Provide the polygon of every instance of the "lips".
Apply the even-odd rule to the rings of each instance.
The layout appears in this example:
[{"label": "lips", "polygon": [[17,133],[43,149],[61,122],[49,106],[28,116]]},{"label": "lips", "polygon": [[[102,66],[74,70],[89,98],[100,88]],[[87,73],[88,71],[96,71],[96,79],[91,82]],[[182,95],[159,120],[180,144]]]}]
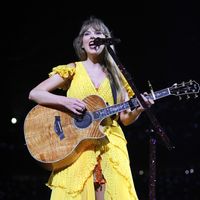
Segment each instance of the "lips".
[{"label": "lips", "polygon": [[94,44],[94,40],[92,40],[89,42],[89,46],[97,46]]},{"label": "lips", "polygon": [[98,50],[96,49],[99,47],[94,44],[94,40],[92,40],[89,42],[89,47],[92,49]]}]

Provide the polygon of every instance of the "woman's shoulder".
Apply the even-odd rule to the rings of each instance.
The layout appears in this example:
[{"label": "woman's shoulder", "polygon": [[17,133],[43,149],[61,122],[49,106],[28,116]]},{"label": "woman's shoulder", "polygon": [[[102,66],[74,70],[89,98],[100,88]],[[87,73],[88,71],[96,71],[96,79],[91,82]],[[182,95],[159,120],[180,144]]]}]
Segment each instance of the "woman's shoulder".
[{"label": "woman's shoulder", "polygon": [[75,62],[71,62],[71,63],[64,64],[60,64],[56,66],[55,66],[51,69],[63,68],[61,69],[70,68],[75,68],[76,66]]},{"label": "woman's shoulder", "polygon": [[67,64],[64,66],[71,68],[75,68],[76,66],[76,62],[72,62]]},{"label": "woman's shoulder", "polygon": [[56,66],[52,68],[51,73],[50,71],[49,76],[51,76],[55,74],[59,74],[61,77],[66,78],[73,76],[76,70],[76,62],[70,62],[72,63],[65,64],[61,64]]},{"label": "woman's shoulder", "polygon": [[[71,68],[75,68],[82,64],[82,61],[75,61],[77,62],[72,62],[65,65],[63,65],[63,66]],[[61,66],[62,66],[62,65],[61,64]]]}]

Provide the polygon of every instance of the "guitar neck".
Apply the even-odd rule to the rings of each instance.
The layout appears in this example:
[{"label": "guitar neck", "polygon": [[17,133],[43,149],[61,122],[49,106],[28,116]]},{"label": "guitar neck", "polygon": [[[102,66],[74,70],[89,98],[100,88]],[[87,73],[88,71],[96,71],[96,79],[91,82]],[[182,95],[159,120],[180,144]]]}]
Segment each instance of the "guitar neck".
[{"label": "guitar neck", "polygon": [[[103,119],[107,117],[111,116],[115,114],[131,108],[132,109],[133,109],[139,106],[139,101],[138,103],[137,98],[133,98],[125,102],[117,104],[103,108],[93,112],[93,114],[94,120],[98,120]],[[148,97],[154,100],[160,99],[167,96],[171,95],[170,89],[169,88],[165,88],[165,89],[160,90],[147,95],[147,97]]]},{"label": "guitar neck", "polygon": [[170,88],[166,88],[152,93],[147,95],[150,97],[148,98],[154,99],[152,100],[157,100],[163,98],[163,97],[167,97],[167,96],[171,95]]}]

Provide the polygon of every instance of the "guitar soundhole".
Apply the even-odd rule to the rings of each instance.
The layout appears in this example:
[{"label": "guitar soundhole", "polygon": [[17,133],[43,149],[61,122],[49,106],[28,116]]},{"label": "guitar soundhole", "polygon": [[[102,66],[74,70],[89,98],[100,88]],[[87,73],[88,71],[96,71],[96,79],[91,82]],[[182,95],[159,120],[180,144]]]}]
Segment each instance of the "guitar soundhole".
[{"label": "guitar soundhole", "polygon": [[80,116],[76,116],[74,117],[74,121],[75,125],[79,128],[87,128],[92,122],[92,117],[90,113],[89,112],[85,112],[84,115]]}]

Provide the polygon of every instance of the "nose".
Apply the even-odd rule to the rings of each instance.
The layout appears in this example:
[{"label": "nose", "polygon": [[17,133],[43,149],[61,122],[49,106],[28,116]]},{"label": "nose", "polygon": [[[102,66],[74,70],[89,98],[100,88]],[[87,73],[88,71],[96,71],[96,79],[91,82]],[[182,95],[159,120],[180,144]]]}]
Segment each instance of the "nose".
[{"label": "nose", "polygon": [[90,35],[91,40],[92,39],[95,39],[97,37],[96,33],[92,31]]},{"label": "nose", "polygon": [[90,39],[95,39],[96,38],[93,34],[92,36],[91,34]]}]

